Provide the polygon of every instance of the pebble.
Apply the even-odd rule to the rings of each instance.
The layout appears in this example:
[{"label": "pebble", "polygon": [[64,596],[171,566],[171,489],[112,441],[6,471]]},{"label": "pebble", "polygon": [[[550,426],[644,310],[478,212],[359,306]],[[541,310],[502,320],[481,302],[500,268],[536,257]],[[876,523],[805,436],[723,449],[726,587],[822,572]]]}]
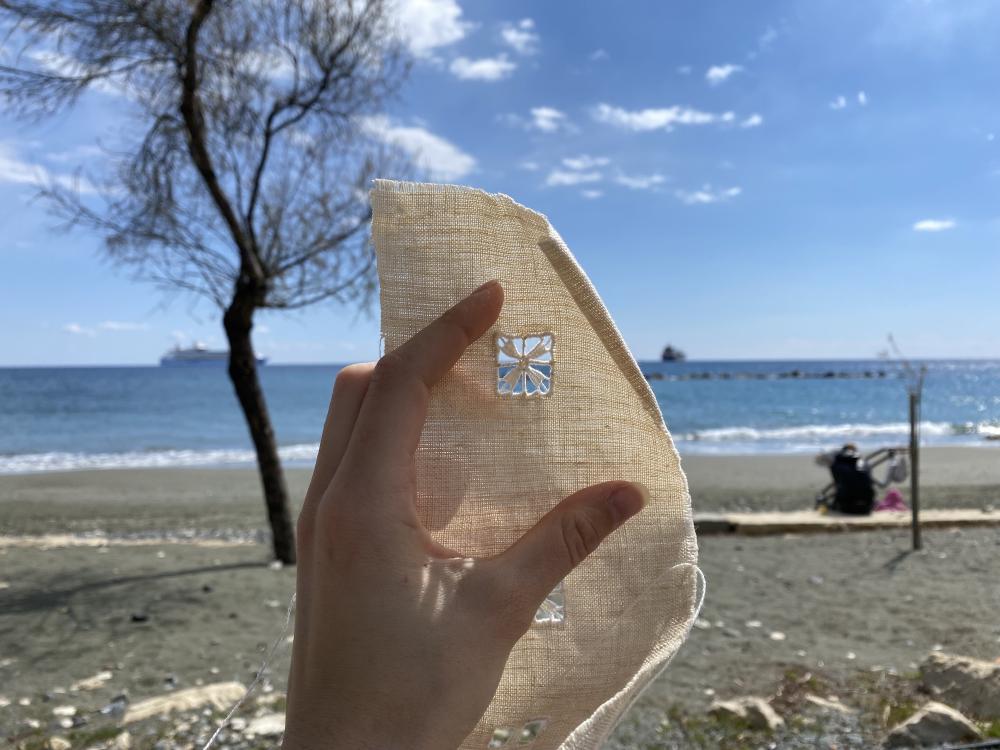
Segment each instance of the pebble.
[{"label": "pebble", "polygon": [[45,746],[47,750],[69,750],[72,746],[70,742],[64,738],[57,736],[53,736],[46,741]]},{"label": "pebble", "polygon": [[699,618],[697,618],[694,623],[694,627],[698,629],[705,630],[711,629],[712,625],[709,621]]},{"label": "pebble", "polygon": [[758,620],[750,620],[745,623],[746,628],[756,629],[762,627],[762,622]]},{"label": "pebble", "polygon": [[849,660],[854,660],[858,657],[857,656],[855,652],[850,651],[846,653],[846,658]]},{"label": "pebble", "polygon": [[77,712],[77,707],[70,705],[59,706],[52,709],[52,714],[58,717],[70,717],[75,716]]},{"label": "pebble", "polygon": [[785,633],[778,631],[774,631],[769,634],[769,638],[774,641],[783,641],[787,639]]},{"label": "pebble", "polygon": [[11,701],[5,697],[4,696],[0,696],[0,708],[4,708],[8,707],[11,703]]}]

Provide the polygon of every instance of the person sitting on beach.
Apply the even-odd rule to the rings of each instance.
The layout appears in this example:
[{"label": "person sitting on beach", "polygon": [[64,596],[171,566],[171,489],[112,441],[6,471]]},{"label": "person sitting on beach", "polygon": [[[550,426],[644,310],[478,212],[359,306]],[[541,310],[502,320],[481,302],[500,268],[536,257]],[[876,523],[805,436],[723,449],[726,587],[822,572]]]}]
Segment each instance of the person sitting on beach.
[{"label": "person sitting on beach", "polygon": [[854,515],[869,515],[874,508],[875,489],[872,474],[863,457],[861,457],[855,444],[847,443],[839,451],[827,455],[829,459],[828,463],[835,486],[835,496],[829,509],[836,512]]}]

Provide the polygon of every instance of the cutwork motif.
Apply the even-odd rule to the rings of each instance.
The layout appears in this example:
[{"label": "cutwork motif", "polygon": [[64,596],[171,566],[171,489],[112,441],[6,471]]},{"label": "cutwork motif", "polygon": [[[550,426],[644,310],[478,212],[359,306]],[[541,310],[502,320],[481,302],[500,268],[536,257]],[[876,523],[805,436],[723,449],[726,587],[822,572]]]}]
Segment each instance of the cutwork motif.
[{"label": "cutwork motif", "polygon": [[528,397],[548,395],[551,391],[553,371],[553,335],[548,333],[518,337],[500,334],[496,336],[497,354],[497,391],[499,395]]}]

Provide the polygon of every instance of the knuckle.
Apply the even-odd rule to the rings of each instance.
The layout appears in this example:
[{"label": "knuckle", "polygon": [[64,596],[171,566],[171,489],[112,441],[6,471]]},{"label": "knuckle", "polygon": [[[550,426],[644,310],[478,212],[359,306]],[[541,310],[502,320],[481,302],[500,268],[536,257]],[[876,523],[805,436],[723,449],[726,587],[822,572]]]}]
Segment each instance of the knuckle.
[{"label": "knuckle", "polygon": [[577,512],[568,514],[561,519],[562,538],[570,564],[575,567],[597,548],[605,535],[602,531],[602,526],[594,513],[581,510]]},{"label": "knuckle", "polygon": [[364,382],[370,376],[373,366],[369,363],[358,363],[348,365],[344,367],[337,373],[334,383],[334,393],[349,389]]},{"label": "knuckle", "polygon": [[407,362],[403,356],[396,352],[392,352],[381,357],[376,364],[371,375],[371,382],[373,386],[382,387],[390,386],[404,378],[408,368]]}]

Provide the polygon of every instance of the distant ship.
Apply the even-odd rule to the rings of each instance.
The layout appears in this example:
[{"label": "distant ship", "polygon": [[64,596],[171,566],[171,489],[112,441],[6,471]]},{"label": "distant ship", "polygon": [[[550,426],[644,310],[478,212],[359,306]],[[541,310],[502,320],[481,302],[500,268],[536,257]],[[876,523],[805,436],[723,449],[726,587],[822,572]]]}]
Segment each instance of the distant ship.
[{"label": "distant ship", "polygon": [[[229,352],[225,350],[209,350],[205,344],[199,342],[188,348],[182,348],[178,345],[161,357],[159,366],[168,367],[206,365],[227,365],[229,360]],[[263,357],[257,357],[257,365],[266,365],[267,359]]]},{"label": "distant ship", "polygon": [[676,348],[671,345],[667,345],[663,350],[661,358],[663,362],[682,362],[686,360],[686,356],[684,352]]}]

